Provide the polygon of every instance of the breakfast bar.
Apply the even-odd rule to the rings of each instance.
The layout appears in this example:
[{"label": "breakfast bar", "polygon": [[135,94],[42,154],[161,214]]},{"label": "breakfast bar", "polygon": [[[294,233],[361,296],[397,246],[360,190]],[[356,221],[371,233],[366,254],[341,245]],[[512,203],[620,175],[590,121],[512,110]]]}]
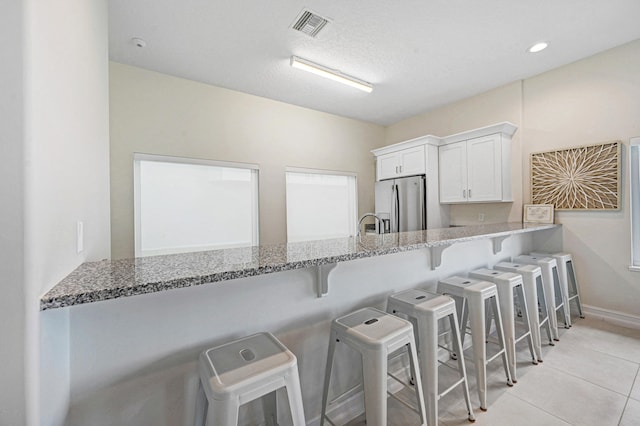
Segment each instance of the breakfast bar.
[{"label": "breakfast bar", "polygon": [[469,241],[488,239],[492,241],[494,254],[499,254],[503,240],[512,235],[556,228],[560,225],[542,224],[503,223],[388,234],[366,235],[355,237],[265,246],[226,249],[209,251],[84,263],[41,298],[41,310],[53,309],[82,304],[244,278],[303,268],[320,267],[360,259],[429,248],[432,269],[440,266],[442,251],[452,245]]},{"label": "breakfast bar", "polygon": [[[497,263],[534,250],[557,251],[562,249],[562,226],[551,224],[502,223],[330,240],[84,263],[40,299],[44,359],[68,355],[71,399],[68,417],[70,424],[192,424],[197,386],[196,362],[201,351],[222,343],[263,331],[273,333],[298,359],[302,396],[307,424],[314,424],[320,417],[322,385],[331,320],[341,315],[368,306],[384,310],[387,295],[416,287],[433,291],[440,279]],[[355,359],[342,356],[334,367],[343,385],[356,384],[361,380],[361,369],[353,368]],[[257,424],[259,410],[250,406],[242,412],[244,424]]]}]

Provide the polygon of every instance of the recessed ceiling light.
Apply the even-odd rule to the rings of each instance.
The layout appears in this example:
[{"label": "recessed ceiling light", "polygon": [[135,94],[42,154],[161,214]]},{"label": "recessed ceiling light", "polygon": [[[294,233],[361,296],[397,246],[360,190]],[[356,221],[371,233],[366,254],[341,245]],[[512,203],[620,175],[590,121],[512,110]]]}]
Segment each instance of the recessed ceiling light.
[{"label": "recessed ceiling light", "polygon": [[368,93],[372,92],[373,87],[372,84],[341,72],[307,60],[292,55],[290,65],[294,68],[300,69],[341,83],[358,89]]},{"label": "recessed ceiling light", "polygon": [[546,42],[540,42],[535,44],[528,49],[528,52],[532,53],[536,53],[541,51],[547,48],[548,47],[548,43]]}]

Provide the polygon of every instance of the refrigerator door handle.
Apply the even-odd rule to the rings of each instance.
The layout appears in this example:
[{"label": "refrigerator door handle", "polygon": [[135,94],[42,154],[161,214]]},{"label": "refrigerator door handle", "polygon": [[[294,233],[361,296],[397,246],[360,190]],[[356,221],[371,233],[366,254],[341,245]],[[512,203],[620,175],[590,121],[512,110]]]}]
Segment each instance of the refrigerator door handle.
[{"label": "refrigerator door handle", "polygon": [[425,179],[420,180],[420,198],[421,202],[420,209],[421,216],[422,230],[426,230],[427,229],[426,216],[426,189],[425,185],[426,185]]},{"label": "refrigerator door handle", "polygon": [[396,214],[395,209],[396,206],[395,201],[395,190],[396,192],[395,184],[392,183],[391,188],[391,193],[390,220],[390,232],[395,232],[395,218]]},{"label": "refrigerator door handle", "polygon": [[396,215],[395,222],[396,220],[395,226],[396,232],[400,232],[400,221],[401,213],[400,208],[399,193],[399,189],[397,183],[395,186],[395,195],[396,211]]},{"label": "refrigerator door handle", "polygon": [[390,224],[391,232],[398,232],[399,215],[398,190],[398,186],[394,183],[392,184],[391,205]]}]

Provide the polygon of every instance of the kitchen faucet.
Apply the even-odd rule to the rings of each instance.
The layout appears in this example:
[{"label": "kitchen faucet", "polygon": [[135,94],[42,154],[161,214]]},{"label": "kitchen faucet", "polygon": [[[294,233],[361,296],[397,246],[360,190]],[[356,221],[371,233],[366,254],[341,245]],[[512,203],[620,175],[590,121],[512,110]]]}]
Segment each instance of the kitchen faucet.
[{"label": "kitchen faucet", "polygon": [[382,229],[382,224],[383,226],[382,220],[380,217],[373,213],[366,213],[362,215],[362,216],[359,220],[358,224],[358,228],[357,235],[359,238],[361,235],[361,225],[363,220],[367,217],[373,217],[377,220],[378,228],[377,227],[378,231],[379,234]]}]

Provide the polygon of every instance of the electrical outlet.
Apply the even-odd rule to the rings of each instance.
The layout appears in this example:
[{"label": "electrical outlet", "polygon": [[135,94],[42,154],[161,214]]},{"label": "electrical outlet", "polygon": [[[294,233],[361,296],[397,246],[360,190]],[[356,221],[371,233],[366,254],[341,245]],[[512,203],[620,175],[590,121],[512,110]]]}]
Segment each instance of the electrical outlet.
[{"label": "electrical outlet", "polygon": [[83,233],[83,222],[81,221],[77,221],[77,236],[76,234],[77,240],[77,253],[80,254],[83,250],[83,238],[84,240]]},{"label": "electrical outlet", "polygon": [[478,217],[478,221],[483,222],[485,219],[485,214],[483,213],[479,213]]}]

